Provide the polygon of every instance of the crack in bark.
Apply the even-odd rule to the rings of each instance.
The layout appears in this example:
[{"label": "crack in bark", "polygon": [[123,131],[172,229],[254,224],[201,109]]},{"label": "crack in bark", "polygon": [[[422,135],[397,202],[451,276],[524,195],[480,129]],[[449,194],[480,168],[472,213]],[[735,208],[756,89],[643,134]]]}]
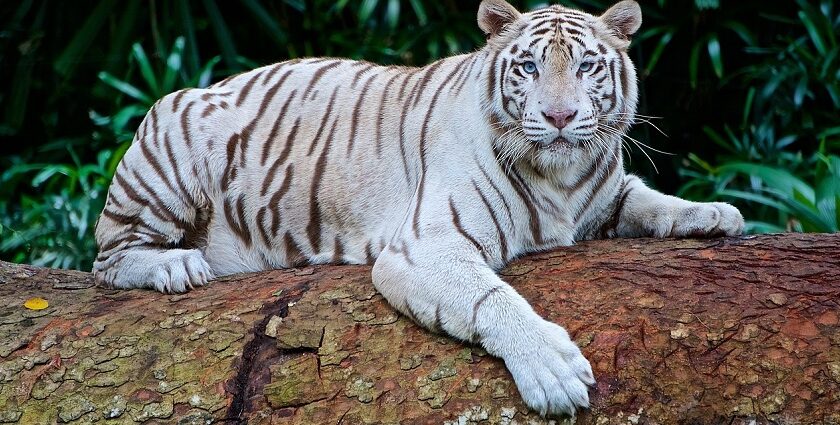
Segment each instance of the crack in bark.
[{"label": "crack in bark", "polygon": [[255,381],[253,377],[253,367],[258,364],[255,360],[259,354],[265,350],[277,350],[276,355],[291,354],[286,350],[279,350],[276,346],[276,340],[265,334],[267,325],[272,316],[287,317],[289,304],[298,301],[309,288],[309,281],[284,292],[276,301],[264,305],[261,311],[264,318],[251,329],[252,339],[244,346],[242,355],[235,368],[237,372],[225,386],[233,398],[224,418],[224,423],[246,423],[242,416],[249,404],[248,397],[250,390],[254,389],[252,385]]}]

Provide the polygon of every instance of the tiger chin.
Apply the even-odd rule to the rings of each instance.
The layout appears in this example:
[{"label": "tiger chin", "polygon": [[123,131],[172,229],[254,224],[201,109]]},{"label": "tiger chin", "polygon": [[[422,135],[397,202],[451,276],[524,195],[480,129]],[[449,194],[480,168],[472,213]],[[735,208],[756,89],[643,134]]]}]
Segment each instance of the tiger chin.
[{"label": "tiger chin", "polygon": [[736,208],[724,203],[695,203],[659,193],[623,170],[622,138],[633,121],[637,103],[637,77],[626,49],[641,24],[641,10],[635,1],[621,1],[598,17],[556,5],[522,14],[503,0],[484,0],[478,11],[478,25],[487,36],[487,44],[476,52],[449,57],[418,69],[331,58],[298,59],[264,67],[226,79],[206,89],[182,90],[162,98],[150,109],[117,170],[95,233],[100,250],[93,267],[98,281],[115,288],[152,288],[165,292],[184,292],[217,277],[236,273],[326,263],[373,264],[372,282],[392,306],[422,326],[483,346],[487,352],[504,360],[526,404],[542,415],[570,414],[589,405],[588,388],[596,382],[591,367],[563,327],[543,319],[496,272],[516,257],[593,238],[739,235],[744,221]]}]

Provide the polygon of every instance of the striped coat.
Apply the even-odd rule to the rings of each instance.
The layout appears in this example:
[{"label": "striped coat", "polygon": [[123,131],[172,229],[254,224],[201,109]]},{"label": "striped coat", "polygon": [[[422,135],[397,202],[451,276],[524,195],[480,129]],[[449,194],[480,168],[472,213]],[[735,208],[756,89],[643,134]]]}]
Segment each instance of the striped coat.
[{"label": "striped coat", "polygon": [[653,191],[636,178],[623,172],[621,139],[634,119],[637,97],[636,74],[626,50],[641,21],[638,4],[625,0],[598,17],[556,6],[521,14],[502,0],[484,0],[477,21],[488,37],[487,46],[475,52],[446,58],[419,69],[331,58],[294,60],[256,69],[227,79],[207,89],[183,90],[164,97],[149,111],[118,168],[96,231],[100,252],[93,267],[98,280],[115,288],[149,287],[178,293],[226,274],[323,263],[373,264],[373,283],[393,306],[423,326],[478,343],[505,360],[527,404],[543,414],[567,412],[589,405],[586,386],[594,382],[590,365],[560,326],[543,320],[495,272],[516,256],[597,237],[738,234],[744,224],[736,209],[724,204],[696,204]]}]

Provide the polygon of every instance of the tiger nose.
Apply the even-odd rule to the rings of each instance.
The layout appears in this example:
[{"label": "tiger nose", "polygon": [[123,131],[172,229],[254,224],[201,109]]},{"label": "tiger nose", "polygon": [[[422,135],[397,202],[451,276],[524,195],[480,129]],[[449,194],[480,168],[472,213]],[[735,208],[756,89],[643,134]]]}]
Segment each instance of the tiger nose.
[{"label": "tiger nose", "polygon": [[566,109],[564,110],[549,109],[542,112],[544,117],[556,127],[559,129],[563,129],[565,127],[574,119],[577,114],[577,110]]}]

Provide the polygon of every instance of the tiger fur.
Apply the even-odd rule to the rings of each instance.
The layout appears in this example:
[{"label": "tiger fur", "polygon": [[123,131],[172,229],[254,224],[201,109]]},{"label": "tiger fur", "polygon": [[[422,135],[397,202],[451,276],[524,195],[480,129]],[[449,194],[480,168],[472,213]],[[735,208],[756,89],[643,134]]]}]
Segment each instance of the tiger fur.
[{"label": "tiger fur", "polygon": [[117,288],[151,287],[163,292],[182,292],[225,274],[325,263],[373,264],[372,282],[392,306],[426,328],[443,331],[456,338],[481,344],[490,354],[503,358],[525,402],[541,414],[574,413],[576,408],[589,406],[587,387],[595,382],[590,365],[562,327],[542,319],[514,289],[495,273],[515,257],[592,238],[737,235],[744,223],[737,209],[722,203],[694,203],[656,192],[623,170],[622,137],[633,121],[637,103],[636,72],[626,50],[642,22],[640,8],[633,0],[621,1],[598,17],[555,5],[522,14],[502,0],[484,0],[479,8],[478,22],[489,41],[477,52],[447,58],[421,68],[377,65],[365,62],[327,58],[295,60],[259,68],[205,88],[183,90],[164,97],[149,111],[118,168],[95,233],[100,251],[93,268],[98,281]]}]

